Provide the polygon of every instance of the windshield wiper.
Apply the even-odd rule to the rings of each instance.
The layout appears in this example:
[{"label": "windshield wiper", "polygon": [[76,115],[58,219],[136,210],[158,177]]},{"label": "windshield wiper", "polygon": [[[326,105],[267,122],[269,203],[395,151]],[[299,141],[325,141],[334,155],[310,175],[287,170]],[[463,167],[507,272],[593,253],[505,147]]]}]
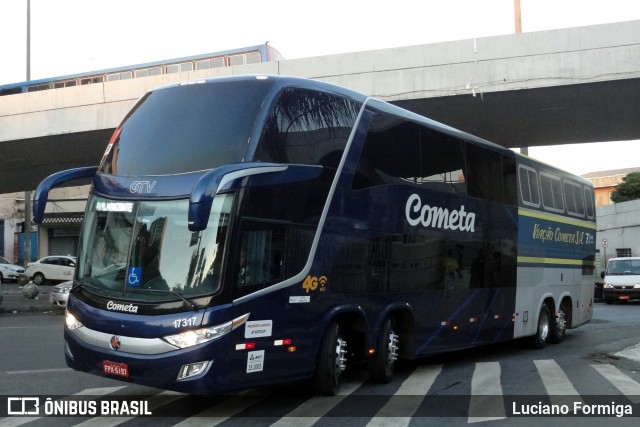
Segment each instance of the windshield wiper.
[{"label": "windshield wiper", "polygon": [[165,294],[168,293],[172,294],[176,296],[188,305],[191,309],[196,310],[197,310],[197,306],[191,301],[187,299],[177,292],[172,290],[168,290],[148,289],[130,289],[127,291],[132,291],[135,293],[136,291],[140,292],[163,293]]},{"label": "windshield wiper", "polygon": [[74,284],[71,289],[72,292],[76,292],[76,291],[81,289],[85,287],[88,287],[99,291],[103,291],[105,290],[101,288],[91,284],[80,282],[75,282],[78,284]]}]

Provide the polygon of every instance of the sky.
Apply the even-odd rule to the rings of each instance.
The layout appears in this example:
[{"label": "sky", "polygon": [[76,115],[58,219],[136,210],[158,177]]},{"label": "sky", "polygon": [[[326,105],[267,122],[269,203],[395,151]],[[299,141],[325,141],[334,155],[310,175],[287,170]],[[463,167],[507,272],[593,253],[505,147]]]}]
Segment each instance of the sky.
[{"label": "sky", "polygon": [[[267,41],[289,59],[509,34],[515,33],[514,0],[326,0],[316,2],[297,0],[31,0],[31,79],[45,78],[261,44]],[[640,0],[521,0],[522,30],[528,32],[640,19]],[[596,171],[640,166],[640,159],[627,153],[638,152],[640,141],[587,144],[551,147],[530,147],[529,155],[577,174]],[[0,85],[26,80],[27,0],[0,0]]]}]

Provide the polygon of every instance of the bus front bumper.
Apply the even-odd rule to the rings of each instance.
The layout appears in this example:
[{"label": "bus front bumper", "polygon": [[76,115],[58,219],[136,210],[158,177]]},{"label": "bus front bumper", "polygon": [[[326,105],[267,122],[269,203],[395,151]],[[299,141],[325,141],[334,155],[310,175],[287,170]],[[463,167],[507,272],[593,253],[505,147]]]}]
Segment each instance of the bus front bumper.
[{"label": "bus front bumper", "polygon": [[82,341],[72,332],[65,328],[64,336],[65,342],[65,357],[67,365],[75,370],[147,386],[195,394],[208,394],[229,389],[229,387],[221,387],[219,373],[224,371],[223,367],[226,362],[213,359],[210,347],[205,345],[195,348],[181,349],[159,354],[136,354],[102,348]]}]

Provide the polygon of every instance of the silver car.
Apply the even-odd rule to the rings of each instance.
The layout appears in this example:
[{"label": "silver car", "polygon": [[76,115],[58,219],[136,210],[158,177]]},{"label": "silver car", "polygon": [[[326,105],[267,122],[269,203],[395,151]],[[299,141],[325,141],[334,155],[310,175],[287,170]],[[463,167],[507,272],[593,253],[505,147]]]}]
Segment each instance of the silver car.
[{"label": "silver car", "polygon": [[66,307],[70,291],[73,285],[73,281],[66,281],[52,287],[50,295],[49,300],[53,305],[60,307]]},{"label": "silver car", "polygon": [[25,269],[23,267],[14,264],[8,260],[0,256],[0,283],[6,280],[10,280],[17,281],[19,277],[25,273]]}]

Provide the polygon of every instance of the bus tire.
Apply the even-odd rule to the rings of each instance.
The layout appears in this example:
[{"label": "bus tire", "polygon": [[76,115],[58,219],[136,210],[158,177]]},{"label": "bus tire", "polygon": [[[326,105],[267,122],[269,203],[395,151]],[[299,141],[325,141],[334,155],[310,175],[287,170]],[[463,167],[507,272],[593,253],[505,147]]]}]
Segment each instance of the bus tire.
[{"label": "bus tire", "polygon": [[560,343],[564,340],[566,333],[567,311],[564,303],[561,303],[559,308],[553,321],[550,330],[550,341],[553,343]]},{"label": "bus tire", "polygon": [[545,347],[549,340],[550,335],[551,323],[551,317],[549,309],[547,305],[543,303],[540,309],[537,328],[535,335],[531,336],[531,346],[537,349],[541,349]]},{"label": "bus tire", "polygon": [[396,332],[394,320],[387,318],[384,323],[380,331],[380,335],[377,344],[375,354],[369,363],[369,374],[372,381],[385,384],[391,381],[395,372],[395,367],[398,356],[398,336]]},{"label": "bus tire", "polygon": [[346,367],[346,350],[347,344],[343,335],[343,328],[338,322],[334,320],[326,331],[321,344],[316,364],[316,370],[314,378],[314,388],[316,393],[322,395],[336,395],[340,388],[342,380],[342,375]]}]

